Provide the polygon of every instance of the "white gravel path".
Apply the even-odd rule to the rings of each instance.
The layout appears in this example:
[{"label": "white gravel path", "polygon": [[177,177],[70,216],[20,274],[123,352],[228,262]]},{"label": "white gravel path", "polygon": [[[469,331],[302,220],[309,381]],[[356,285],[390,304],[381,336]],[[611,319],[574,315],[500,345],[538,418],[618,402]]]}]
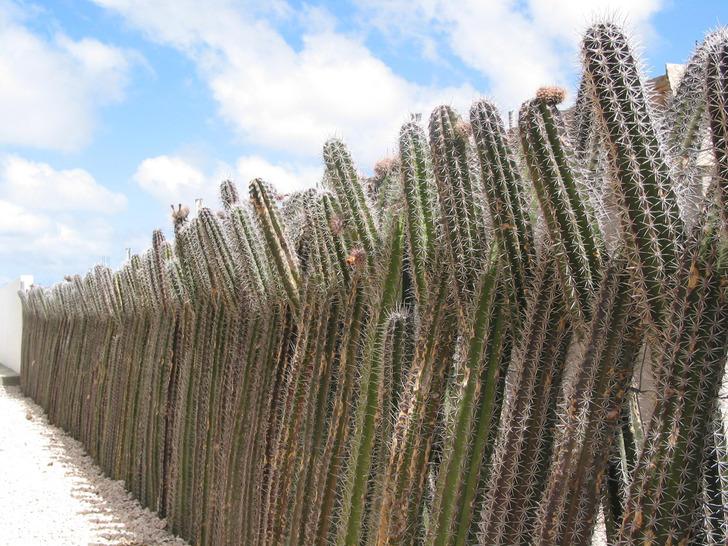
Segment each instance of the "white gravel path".
[{"label": "white gravel path", "polygon": [[0,384],[0,545],[27,546],[123,545],[128,546],[155,545],[186,546],[186,542],[173,536],[164,529],[164,522],[153,513],[143,507],[124,489],[123,482],[106,478],[84,450],[82,445],[58,428],[49,424],[41,408],[23,395],[17,387],[4,387]]}]

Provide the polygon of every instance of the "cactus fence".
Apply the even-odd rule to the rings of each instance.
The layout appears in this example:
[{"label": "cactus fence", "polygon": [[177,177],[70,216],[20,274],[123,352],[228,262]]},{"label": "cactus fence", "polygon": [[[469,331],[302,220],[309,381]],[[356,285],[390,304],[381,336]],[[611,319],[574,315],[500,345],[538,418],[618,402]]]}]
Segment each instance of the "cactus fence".
[{"label": "cactus fence", "polygon": [[[588,29],[582,44],[583,79],[574,110],[561,112],[562,91],[546,87],[521,107],[517,129],[506,130],[496,107],[486,99],[474,102],[467,121],[447,105],[434,109],[426,131],[415,117],[401,128],[398,157],[378,163],[373,178],[362,180],[345,145],[337,139],[325,143],[323,187],[280,198],[263,180],[253,180],[244,201],[231,181],[221,183],[222,211],[201,210],[194,219],[183,206],[173,209],[174,243],[155,231],[151,249],[114,271],[101,266],[57,285],[21,293],[24,311],[22,386],[58,424],[80,439],[105,471],[165,518],[173,531],[199,545],[423,544],[434,545],[588,545],[600,513],[611,545],[725,545],[728,532],[728,453],[718,399],[728,351],[728,31],[713,31],[695,51],[676,94],[664,109],[654,106],[623,32],[611,23],[599,23]],[[649,369],[657,381],[650,412],[636,374]],[[707,145],[716,165],[708,184],[697,168],[697,157]]]}]

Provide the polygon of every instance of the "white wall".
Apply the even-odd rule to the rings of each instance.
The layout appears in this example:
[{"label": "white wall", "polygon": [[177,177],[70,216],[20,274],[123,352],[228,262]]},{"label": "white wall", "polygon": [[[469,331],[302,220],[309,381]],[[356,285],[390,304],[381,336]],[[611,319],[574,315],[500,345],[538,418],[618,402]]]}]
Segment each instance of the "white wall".
[{"label": "white wall", "polygon": [[17,292],[22,289],[27,289],[33,282],[32,276],[25,275],[5,285],[0,287],[0,363],[19,373],[20,367],[22,328],[22,308]]}]

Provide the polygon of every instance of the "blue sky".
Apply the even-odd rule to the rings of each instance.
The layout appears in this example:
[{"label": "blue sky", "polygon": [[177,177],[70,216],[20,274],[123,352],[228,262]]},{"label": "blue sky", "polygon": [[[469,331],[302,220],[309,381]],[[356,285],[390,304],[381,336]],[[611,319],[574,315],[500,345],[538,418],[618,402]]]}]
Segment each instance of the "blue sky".
[{"label": "blue sky", "polygon": [[435,104],[450,103],[464,113],[473,98],[490,95],[506,113],[531,96],[541,84],[560,84],[573,91],[578,82],[578,35],[591,21],[606,16],[626,23],[639,45],[648,75],[662,74],[666,62],[683,62],[706,31],[728,21],[728,3],[724,0],[461,0],[354,0],[349,2],[138,0],[60,0],[44,2],[0,0],[0,284],[21,274],[32,274],[41,285],[56,282],[66,273],[83,272],[107,255],[115,268],[122,262],[127,246],[139,253],[148,247],[153,228],[162,227],[169,233],[169,204],[200,198],[217,207],[216,188],[220,180],[230,176],[244,190],[250,177],[261,176],[285,192],[316,184],[322,173],[320,149],[330,135],[346,139],[362,172],[369,172],[376,161],[394,152],[398,127],[413,111],[427,114]]}]

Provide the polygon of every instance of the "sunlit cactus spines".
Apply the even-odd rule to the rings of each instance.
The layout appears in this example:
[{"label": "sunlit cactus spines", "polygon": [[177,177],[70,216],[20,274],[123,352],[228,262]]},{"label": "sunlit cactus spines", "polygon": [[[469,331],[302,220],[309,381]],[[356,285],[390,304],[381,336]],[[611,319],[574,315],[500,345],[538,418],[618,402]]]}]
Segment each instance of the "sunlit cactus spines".
[{"label": "sunlit cactus spines", "polygon": [[563,99],[563,93],[557,88],[542,88],[535,99],[524,104],[519,115],[519,126],[522,144],[530,176],[541,206],[551,238],[559,248],[560,273],[565,293],[584,318],[589,316],[592,296],[601,274],[603,254],[601,238],[588,193],[581,180],[576,158],[556,105]]},{"label": "sunlit cactus spines", "polygon": [[358,241],[367,253],[370,265],[372,265],[378,244],[378,235],[369,200],[366,196],[350,154],[345,144],[338,139],[330,139],[324,146],[323,156],[327,171],[326,179],[337,196],[344,215],[344,219],[355,231]]},{"label": "sunlit cactus spines", "polygon": [[646,311],[654,322],[660,322],[663,303],[661,290],[662,282],[674,272],[684,230],[674,186],[674,180],[665,155],[665,146],[660,137],[658,125],[627,37],[619,27],[610,23],[598,23],[588,30],[582,42],[582,56],[587,86],[597,122],[602,128],[602,139],[608,152],[620,211],[623,237],[633,252],[640,283],[643,287]]},{"label": "sunlit cactus spines", "polygon": [[444,238],[448,244],[449,261],[454,271],[460,299],[463,304],[471,299],[475,289],[476,279],[484,261],[486,245],[485,219],[482,213],[483,199],[480,180],[473,176],[472,164],[474,160],[468,126],[454,110],[447,106],[440,106],[432,113],[429,123],[429,137],[444,234]]},{"label": "sunlit cactus spines", "polygon": [[728,40],[728,34],[723,27],[709,33],[697,47],[686,64],[685,69],[675,93],[668,106],[668,128],[667,143],[672,153],[679,162],[688,162],[694,158],[702,144],[704,133],[706,117],[706,90],[710,78],[708,74],[710,65],[715,62],[716,56]]},{"label": "sunlit cactus spines", "polygon": [[523,335],[517,342],[512,361],[513,377],[506,405],[504,406],[499,437],[489,474],[486,498],[482,506],[479,540],[482,544],[505,545],[527,543],[527,538],[534,533],[535,517],[550,465],[556,425],[561,419],[556,410],[562,395],[562,383],[569,344],[572,334],[571,324],[565,318],[566,310],[562,299],[552,256],[546,251],[536,268],[522,327]]},{"label": "sunlit cactus spines", "polygon": [[249,198],[242,198],[231,179],[219,184],[221,210],[172,205],[172,238],[154,230],[148,249],[133,255],[116,270],[100,265],[48,288],[34,286],[20,293],[23,315],[21,387],[60,425],[81,441],[106,474],[121,481],[147,507],[159,513],[173,532],[200,546],[416,545],[589,546],[603,533],[611,546],[725,545],[728,534],[728,448],[719,390],[728,354],[728,113],[728,49],[725,28],[711,33],[692,56],[677,94],[657,113],[624,33],[613,23],[598,23],[588,30],[583,41],[584,72],[573,109],[564,108],[562,89],[545,86],[521,107],[518,126],[506,130],[493,102],[477,99],[466,122],[449,106],[436,107],[425,131],[415,113],[401,127],[396,153],[358,172],[343,139],[325,142],[320,186],[283,195],[257,177],[249,185]]},{"label": "sunlit cactus spines", "polygon": [[270,253],[288,297],[295,309],[300,306],[300,278],[297,260],[290,246],[284,233],[279,212],[267,184],[258,178],[250,182],[250,196],[257,219],[264,236],[267,248]]},{"label": "sunlit cactus spines", "polygon": [[708,55],[706,73],[706,98],[712,144],[716,165],[715,187],[711,190],[715,192],[715,200],[724,226],[728,225],[728,31],[723,31],[720,36],[721,40],[714,40],[708,47]]},{"label": "sunlit cactus spines", "polygon": [[416,295],[422,306],[428,297],[429,284],[433,274],[432,268],[435,257],[435,247],[437,234],[436,219],[436,194],[434,178],[428,144],[424,131],[416,121],[411,121],[404,124],[400,131],[400,141],[399,145],[401,174],[407,218],[408,247]]},{"label": "sunlit cactus spines", "polygon": [[686,253],[681,260],[674,289],[670,293],[669,325],[666,329],[657,361],[659,392],[656,408],[648,428],[647,439],[634,475],[634,483],[630,490],[620,540],[621,545],[647,539],[676,544],[693,539],[697,530],[700,495],[699,487],[706,454],[706,444],[711,433],[715,404],[724,372],[728,340],[728,270],[723,250],[719,248],[717,231],[709,228],[706,233],[698,233],[688,240]]},{"label": "sunlit cactus spines", "polygon": [[476,102],[471,106],[470,117],[487,201],[494,226],[494,230],[501,240],[510,266],[517,297],[523,302],[525,288],[530,276],[534,251],[533,228],[529,222],[528,202],[514,156],[514,152],[509,148],[503,123],[496,106],[489,101],[483,99]]},{"label": "sunlit cactus spines", "polygon": [[[489,357],[487,348],[501,348],[503,331],[501,323],[503,310],[497,294],[502,287],[500,280],[500,257],[495,244],[492,256],[478,288],[478,303],[473,316],[470,331],[464,332],[468,345],[466,357],[457,388],[457,399],[452,430],[445,435],[449,445],[444,447],[442,463],[439,470],[438,481],[433,500],[432,521],[429,530],[431,544],[450,544],[460,531],[456,524],[461,523],[455,513],[462,493],[463,498],[461,510],[471,512],[472,495],[467,480],[470,476],[466,464],[471,444],[476,448],[469,454],[480,464],[481,455],[477,449],[483,437],[488,437],[489,427],[485,422],[483,427],[473,426],[476,417],[492,423],[492,413],[496,409],[496,394],[500,361]],[[477,414],[480,405],[483,415]]]},{"label": "sunlit cactus spines", "polygon": [[232,180],[226,179],[220,185],[220,199],[224,208],[227,210],[239,203],[239,196],[237,187]]},{"label": "sunlit cactus spines", "polygon": [[[615,258],[604,273],[599,293],[595,298],[588,340],[578,356],[578,370],[572,383],[568,385],[560,413],[562,421],[557,428],[553,464],[539,507],[539,519],[536,526],[539,544],[587,544],[592,534],[607,474],[607,465],[611,452],[609,447],[616,438],[615,431],[619,425],[624,398],[628,388],[639,346],[634,342],[640,338],[637,316],[632,299],[630,274],[623,259]],[[605,520],[613,515],[607,512]]]}]

